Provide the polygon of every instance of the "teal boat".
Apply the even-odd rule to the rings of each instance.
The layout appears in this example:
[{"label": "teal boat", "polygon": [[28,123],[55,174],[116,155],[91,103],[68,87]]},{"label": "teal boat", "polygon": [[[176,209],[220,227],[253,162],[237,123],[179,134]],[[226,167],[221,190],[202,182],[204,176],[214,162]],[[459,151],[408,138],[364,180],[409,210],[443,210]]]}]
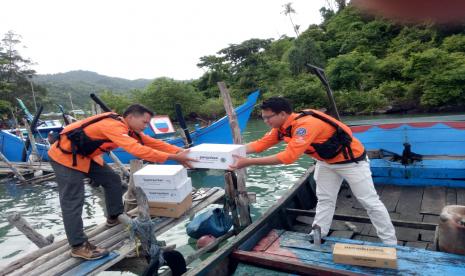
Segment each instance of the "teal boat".
[{"label": "teal boat", "polygon": [[465,188],[465,115],[455,115],[453,116],[443,116],[403,119],[396,119],[377,121],[367,121],[351,122],[350,125],[353,133],[364,145],[371,160],[370,164],[373,176],[376,182],[388,184],[426,186],[433,185]]}]

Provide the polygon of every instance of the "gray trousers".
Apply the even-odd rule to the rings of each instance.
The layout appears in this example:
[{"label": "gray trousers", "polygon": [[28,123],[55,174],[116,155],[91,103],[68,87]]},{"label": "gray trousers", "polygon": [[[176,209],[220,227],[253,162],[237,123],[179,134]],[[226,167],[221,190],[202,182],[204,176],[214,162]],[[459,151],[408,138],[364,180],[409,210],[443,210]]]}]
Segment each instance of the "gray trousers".
[{"label": "gray trousers", "polygon": [[88,239],[84,232],[83,227],[82,213],[84,204],[84,186],[83,179],[87,177],[91,178],[95,183],[102,186],[104,190],[107,217],[117,215],[123,213],[124,209],[122,199],[122,185],[120,176],[116,173],[106,164],[101,166],[92,160],[89,173],[84,173],[80,171],[69,168],[51,160],[50,163],[55,173],[58,187],[60,203],[65,231],[68,239],[68,243],[72,246],[80,245]]}]

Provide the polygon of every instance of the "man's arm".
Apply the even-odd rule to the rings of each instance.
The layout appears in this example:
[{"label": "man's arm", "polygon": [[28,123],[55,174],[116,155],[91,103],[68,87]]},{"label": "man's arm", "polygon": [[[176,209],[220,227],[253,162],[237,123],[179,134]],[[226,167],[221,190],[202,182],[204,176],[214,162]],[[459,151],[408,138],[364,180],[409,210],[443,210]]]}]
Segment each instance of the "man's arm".
[{"label": "man's arm", "polygon": [[247,154],[252,153],[256,153],[255,149],[250,145],[253,143],[249,143],[247,144],[246,145],[246,152]]},{"label": "man's arm", "polygon": [[140,133],[140,136],[142,140],[143,144],[154,149],[170,153],[177,153],[182,151],[185,149],[170,144],[165,142],[161,140],[156,139],[144,134],[145,133]]},{"label": "man's arm", "polygon": [[305,151],[319,133],[321,131],[312,129],[310,125],[306,124],[299,124],[294,128],[292,138],[286,147],[286,149],[278,154],[265,157],[253,158],[235,156],[236,160],[235,164],[229,167],[233,170],[242,168],[253,165],[269,165],[284,164],[288,164],[292,163],[298,159]]},{"label": "man's arm", "polygon": [[279,143],[280,141],[278,138],[278,130],[273,128],[268,132],[261,138],[255,141],[251,142],[246,145],[246,152],[249,153],[256,153],[261,152]]},{"label": "man's arm", "polygon": [[266,156],[267,157],[250,158],[233,155],[236,160],[236,162],[232,165],[230,167],[231,170],[239,169],[250,166],[255,165],[275,165],[283,163],[278,159],[276,155]]},{"label": "man's arm", "polygon": [[182,149],[168,144],[164,142],[158,143],[159,147],[158,149],[152,148],[146,145],[139,144],[139,141],[132,137],[127,134],[127,128],[123,125],[116,125],[112,124],[110,125],[104,126],[102,130],[108,139],[129,153],[137,157],[151,162],[155,162],[162,163],[169,159],[177,161],[183,164],[192,160],[187,157],[187,152],[182,150]]}]

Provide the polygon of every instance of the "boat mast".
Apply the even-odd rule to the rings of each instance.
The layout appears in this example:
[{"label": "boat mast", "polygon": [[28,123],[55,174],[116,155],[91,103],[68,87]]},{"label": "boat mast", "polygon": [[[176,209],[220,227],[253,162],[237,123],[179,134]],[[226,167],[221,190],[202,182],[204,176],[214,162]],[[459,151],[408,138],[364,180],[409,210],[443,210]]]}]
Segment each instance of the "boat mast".
[{"label": "boat mast", "polygon": [[331,112],[334,117],[340,121],[341,121],[337,107],[334,98],[333,93],[330,87],[329,82],[326,77],[324,69],[318,67],[311,64],[306,64],[306,65],[310,70],[310,72],[318,77],[324,86],[325,86],[328,98],[331,106],[332,112]]}]

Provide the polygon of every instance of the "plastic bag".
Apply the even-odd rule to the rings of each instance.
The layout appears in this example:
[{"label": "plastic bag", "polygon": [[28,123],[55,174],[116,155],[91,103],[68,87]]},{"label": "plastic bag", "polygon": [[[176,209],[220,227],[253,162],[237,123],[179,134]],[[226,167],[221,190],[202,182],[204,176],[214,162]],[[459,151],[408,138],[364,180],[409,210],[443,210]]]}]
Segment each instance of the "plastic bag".
[{"label": "plastic bag", "polygon": [[224,210],[219,208],[214,208],[216,209],[211,209],[194,217],[194,218],[187,226],[186,230],[188,235],[193,238],[196,239],[200,238],[201,236],[210,234],[217,238],[227,233],[232,225],[232,217],[224,212]]}]

